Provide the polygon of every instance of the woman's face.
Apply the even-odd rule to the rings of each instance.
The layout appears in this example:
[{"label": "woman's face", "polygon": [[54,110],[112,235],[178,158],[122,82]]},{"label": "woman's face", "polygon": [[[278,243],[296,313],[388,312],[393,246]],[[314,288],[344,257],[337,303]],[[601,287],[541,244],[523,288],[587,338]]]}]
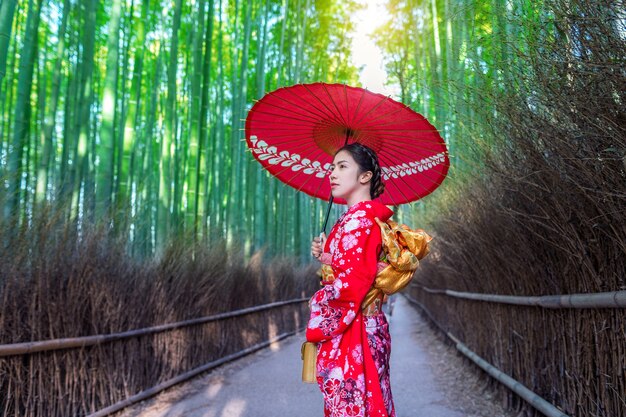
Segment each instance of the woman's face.
[{"label": "woman's face", "polygon": [[331,187],[332,194],[334,198],[342,198],[347,200],[350,195],[364,186],[358,179],[364,174],[360,174],[358,165],[352,156],[348,151],[342,150],[335,155],[329,178]]}]

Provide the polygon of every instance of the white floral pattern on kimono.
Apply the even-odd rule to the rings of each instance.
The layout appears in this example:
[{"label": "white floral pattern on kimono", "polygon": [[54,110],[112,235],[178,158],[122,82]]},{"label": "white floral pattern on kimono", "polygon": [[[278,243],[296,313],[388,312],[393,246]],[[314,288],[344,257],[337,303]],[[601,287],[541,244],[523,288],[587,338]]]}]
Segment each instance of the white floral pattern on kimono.
[{"label": "white floral pattern on kimono", "polygon": [[318,343],[317,373],[318,384],[324,396],[324,412],[326,417],[396,417],[389,385],[389,338],[388,327],[383,313],[370,317],[364,317],[361,310],[361,304],[367,292],[372,285],[377,271],[378,255],[381,249],[380,229],[373,218],[385,221],[393,214],[387,207],[376,201],[364,201],[351,206],[339,219],[331,231],[325,250],[331,254],[331,265],[335,279],[316,292],[310,300],[311,314],[306,333],[307,340]]}]

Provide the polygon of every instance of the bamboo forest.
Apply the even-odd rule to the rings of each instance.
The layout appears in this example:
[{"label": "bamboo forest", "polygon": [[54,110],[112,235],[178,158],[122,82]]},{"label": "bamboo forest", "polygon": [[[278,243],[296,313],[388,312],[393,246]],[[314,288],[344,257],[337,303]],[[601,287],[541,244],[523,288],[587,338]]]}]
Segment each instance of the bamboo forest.
[{"label": "bamboo forest", "polygon": [[[165,332],[68,351],[5,353],[1,348],[28,342],[111,334],[311,296],[319,286],[310,241],[321,232],[328,203],[284,184],[257,161],[246,143],[246,119],[254,105],[270,92],[297,84],[326,83],[366,88],[398,101],[429,120],[445,143],[449,171],[438,189],[417,201],[393,207],[395,220],[427,231],[434,240],[405,293],[444,334],[450,334],[567,416],[625,416],[626,261],[626,3],[622,0],[45,0],[0,0],[0,415],[65,416],[88,415],[199,366],[267,340],[270,334],[300,331],[309,315],[308,303],[291,304],[224,324],[216,322],[178,330],[185,338]],[[445,291],[524,298],[573,295],[594,298],[581,308],[520,306],[451,298]],[[526,417],[545,415],[525,398],[501,385],[488,383],[506,408]],[[369,64],[385,75],[379,87],[363,77]],[[335,204],[329,213],[335,220],[347,207]],[[368,13],[374,17],[366,26],[359,19]],[[129,363],[117,363],[115,357],[134,357]],[[380,64],[358,62],[359,54]],[[610,305],[593,303],[606,295]]]},{"label": "bamboo forest", "polygon": [[129,234],[129,242],[134,252],[149,254],[170,237],[187,232],[197,238],[245,233],[257,247],[267,241],[276,242],[276,250],[294,252],[298,243],[314,230],[297,216],[313,216],[319,207],[283,189],[254,167],[242,141],[242,120],[250,103],[268,91],[281,86],[309,80],[356,82],[357,70],[347,64],[349,19],[357,4],[353,2],[320,2],[315,4],[272,2],[230,2],[224,1],[170,2],[21,2],[2,2],[2,168],[5,180],[4,217],[19,216],[19,225],[28,221],[43,203],[61,203],[68,216],[81,222],[110,217],[111,227]]}]

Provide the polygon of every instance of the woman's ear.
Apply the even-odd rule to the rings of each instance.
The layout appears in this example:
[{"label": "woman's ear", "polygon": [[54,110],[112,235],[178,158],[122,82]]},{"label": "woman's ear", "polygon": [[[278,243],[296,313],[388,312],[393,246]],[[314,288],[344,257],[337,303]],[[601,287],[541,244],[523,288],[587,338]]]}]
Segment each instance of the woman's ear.
[{"label": "woman's ear", "polygon": [[361,184],[365,184],[369,182],[371,179],[373,175],[374,174],[370,171],[366,171],[359,176],[359,180]]}]

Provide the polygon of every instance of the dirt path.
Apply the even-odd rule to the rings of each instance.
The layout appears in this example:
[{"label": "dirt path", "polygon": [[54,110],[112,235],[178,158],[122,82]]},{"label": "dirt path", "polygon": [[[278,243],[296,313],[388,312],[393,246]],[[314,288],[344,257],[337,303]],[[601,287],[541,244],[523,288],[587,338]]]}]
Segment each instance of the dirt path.
[{"label": "dirt path", "polygon": [[[322,397],[316,385],[300,382],[301,361],[299,348],[305,336],[297,335],[282,341],[273,346],[160,395],[121,413],[120,417],[321,417],[323,413]],[[510,417],[490,395],[483,393],[485,378],[477,374],[460,356],[455,349],[442,342],[441,338],[424,321],[404,297],[397,297],[393,314],[390,319],[392,341],[391,382],[398,417]]]}]

